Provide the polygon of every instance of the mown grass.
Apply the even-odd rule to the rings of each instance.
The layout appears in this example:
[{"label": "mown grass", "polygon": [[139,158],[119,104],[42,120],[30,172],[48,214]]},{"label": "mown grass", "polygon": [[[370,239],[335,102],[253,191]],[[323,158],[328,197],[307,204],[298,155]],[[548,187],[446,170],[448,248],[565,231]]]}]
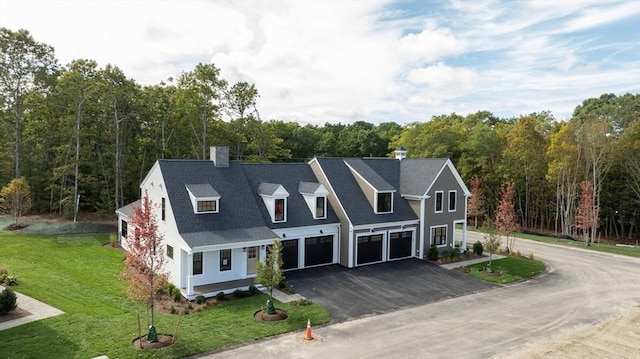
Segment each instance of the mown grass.
[{"label": "mown grass", "polygon": [[[640,257],[640,248],[618,246],[610,244],[598,243],[593,243],[589,246],[585,246],[585,242],[537,235],[521,233],[516,233],[511,235],[520,238],[527,239],[546,243],[555,244],[597,251],[610,253],[635,257]],[[475,229],[471,226],[467,226],[469,231],[483,232],[482,228]]]},{"label": "mown grass", "polygon": [[489,262],[479,263],[464,267],[469,270],[468,275],[474,278],[497,283],[504,284],[510,283],[535,276],[545,271],[546,265],[542,262],[514,256],[509,256],[501,259],[493,260],[491,264],[491,269],[493,273],[501,273],[501,276],[492,276],[484,270],[489,266]]},{"label": "mown grass", "polygon": [[[329,314],[325,309],[315,304],[299,307],[276,302],[276,306],[289,312],[289,317],[286,321],[267,323],[253,319],[253,313],[265,305],[267,295],[260,295],[227,302],[200,312],[182,316],[178,333],[178,342],[170,347],[157,350],[137,350],[130,344],[138,334],[137,315],[141,316],[144,335],[147,317],[146,307],[128,299],[125,294],[126,284],[118,278],[123,266],[123,254],[118,250],[102,246],[109,242],[109,234],[88,235],[38,236],[0,231],[0,265],[18,277],[19,283],[15,290],[51,305],[66,313],[58,316],[0,331],[0,358],[44,357],[53,358],[89,358],[105,354],[111,358],[170,358],[187,356],[253,340],[305,328],[308,318],[314,325],[329,322]],[[156,326],[159,333],[173,334],[178,316],[156,313]]]}]

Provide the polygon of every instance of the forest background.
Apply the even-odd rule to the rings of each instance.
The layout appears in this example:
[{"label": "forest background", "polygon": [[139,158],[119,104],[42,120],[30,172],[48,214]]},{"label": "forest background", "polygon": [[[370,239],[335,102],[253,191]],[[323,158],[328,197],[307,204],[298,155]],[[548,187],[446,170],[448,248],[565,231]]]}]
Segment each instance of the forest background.
[{"label": "forest background", "polygon": [[618,241],[633,241],[640,236],[640,94],[607,94],[578,103],[570,119],[557,119],[546,110],[510,118],[500,118],[485,110],[467,115],[444,114],[419,122],[401,125],[392,120],[377,124],[359,121],[348,124],[330,123],[318,126],[261,118],[256,103],[259,93],[255,85],[246,82],[228,83],[214,64],[201,64],[175,78],[150,86],[141,86],[114,65],[100,67],[91,59],[79,59],[60,66],[51,46],[37,41],[25,30],[0,29],[0,188],[15,178],[24,177],[30,186],[33,203],[31,211],[74,219],[80,210],[115,216],[114,210],[139,198],[139,184],[157,159],[207,159],[210,146],[229,146],[232,159],[247,162],[306,162],[315,156],[366,157],[392,156],[395,148],[403,146],[411,157],[446,157],[451,159],[469,188],[476,176],[483,201],[478,215],[482,218],[494,218],[502,187],[509,182],[514,186],[513,200],[521,228],[526,230],[573,236],[579,235],[576,224],[583,184],[588,182],[593,209],[597,207],[597,236]]}]

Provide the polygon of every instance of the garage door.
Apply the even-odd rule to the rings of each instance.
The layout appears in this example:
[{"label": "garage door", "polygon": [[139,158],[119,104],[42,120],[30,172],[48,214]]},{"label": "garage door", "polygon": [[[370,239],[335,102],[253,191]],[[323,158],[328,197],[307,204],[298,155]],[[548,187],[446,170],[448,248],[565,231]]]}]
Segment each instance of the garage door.
[{"label": "garage door", "polygon": [[282,242],[283,250],[282,256],[283,262],[283,269],[293,269],[298,268],[298,239],[294,240],[288,240]]},{"label": "garage door", "polygon": [[323,264],[328,264],[333,262],[333,235],[326,236],[305,238],[305,266],[311,266]]},{"label": "garage door", "polygon": [[357,264],[359,265],[367,263],[377,262],[382,261],[382,248],[383,250],[382,241],[383,237],[381,233],[377,235],[365,236],[361,236],[357,238]]},{"label": "garage door", "polygon": [[393,259],[409,257],[411,256],[412,243],[413,235],[413,231],[406,231],[402,232],[389,233],[389,259]]}]

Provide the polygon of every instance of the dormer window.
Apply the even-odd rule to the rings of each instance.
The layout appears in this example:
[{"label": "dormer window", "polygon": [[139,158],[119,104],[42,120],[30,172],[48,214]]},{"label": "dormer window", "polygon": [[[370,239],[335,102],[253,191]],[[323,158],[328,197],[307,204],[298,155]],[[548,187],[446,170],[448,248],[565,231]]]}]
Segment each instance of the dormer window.
[{"label": "dormer window", "polygon": [[392,202],[393,194],[392,192],[379,192],[376,196],[376,214],[391,213],[393,210]]},{"label": "dormer window", "polygon": [[326,218],[326,197],[317,197],[316,200],[316,205],[315,218],[317,219],[322,218]]},{"label": "dormer window", "polygon": [[395,188],[390,184],[379,174],[366,164],[364,160],[360,159],[345,159],[344,163],[350,170],[353,177],[367,199],[375,214],[388,214],[393,213],[393,193],[396,192]]},{"label": "dormer window", "polygon": [[303,196],[308,207],[314,219],[325,219],[327,215],[327,198],[328,192],[322,184],[318,183],[301,181],[298,189],[299,193]]},{"label": "dormer window", "polygon": [[195,214],[204,214],[219,213],[219,204],[220,194],[209,184],[187,184],[185,186],[188,192],[193,208]]},{"label": "dormer window", "polygon": [[273,223],[287,222],[287,199],[290,195],[283,186],[279,184],[264,183],[260,183],[258,190],[258,194],[262,197],[263,201]]},{"label": "dormer window", "polygon": [[280,222],[285,221],[285,216],[286,200],[282,198],[280,199],[275,199],[274,218],[274,222]]}]

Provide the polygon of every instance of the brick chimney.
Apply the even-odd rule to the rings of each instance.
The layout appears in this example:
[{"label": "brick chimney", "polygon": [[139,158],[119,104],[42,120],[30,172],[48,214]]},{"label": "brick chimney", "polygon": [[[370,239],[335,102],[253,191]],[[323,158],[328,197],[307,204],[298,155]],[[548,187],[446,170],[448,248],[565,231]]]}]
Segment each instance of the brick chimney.
[{"label": "brick chimney", "polygon": [[229,146],[210,146],[210,158],[214,163],[215,167],[229,167]]}]

